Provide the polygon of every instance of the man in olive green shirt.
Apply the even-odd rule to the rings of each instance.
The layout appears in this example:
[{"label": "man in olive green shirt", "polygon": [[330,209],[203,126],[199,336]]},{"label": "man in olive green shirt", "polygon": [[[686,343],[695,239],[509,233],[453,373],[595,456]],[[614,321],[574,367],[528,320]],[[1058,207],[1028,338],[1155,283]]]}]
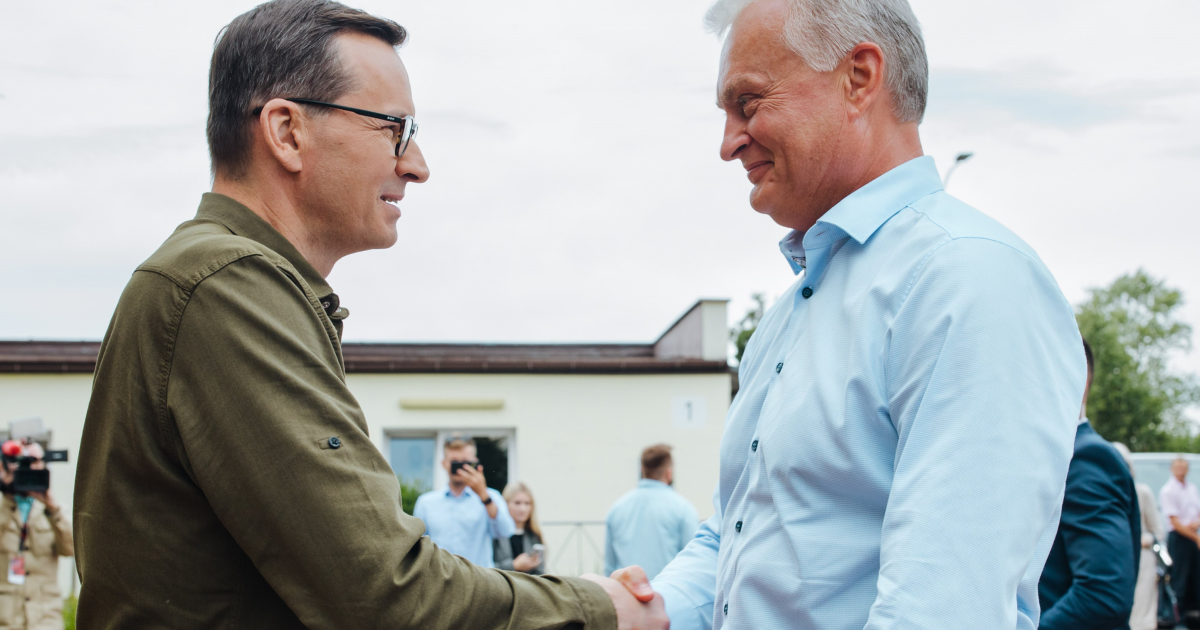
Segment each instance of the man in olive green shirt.
[{"label": "man in olive green shirt", "polygon": [[333,629],[648,628],[665,626],[660,597],[642,605],[613,580],[537,577],[480,568],[433,545],[420,521],[402,513],[398,481],[368,436],[362,411],[346,386],[340,339],[346,311],[325,279],[338,259],[354,252],[393,245],[405,185],[426,181],[429,172],[412,136],[416,129],[408,77],[394,49],[406,36],[400,25],[324,0],[275,0],[236,18],[219,37],[212,60],[208,133],[215,173],[213,193],[204,195],[195,219],[184,224],[134,273],[118,304],[100,353],[79,458],[75,495],[75,538],[81,582],[79,628],[324,628]]}]

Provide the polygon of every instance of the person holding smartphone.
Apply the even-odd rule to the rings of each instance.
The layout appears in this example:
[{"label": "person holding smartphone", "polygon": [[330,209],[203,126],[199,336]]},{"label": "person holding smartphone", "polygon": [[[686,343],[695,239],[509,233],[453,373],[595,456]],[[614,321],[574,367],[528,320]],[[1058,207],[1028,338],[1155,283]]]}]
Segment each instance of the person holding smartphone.
[{"label": "person holding smartphone", "polygon": [[477,458],[476,446],[473,439],[456,435],[446,440],[442,464],[449,476],[449,487],[442,490],[434,490],[421,495],[414,506],[413,515],[425,523],[427,536],[441,548],[462,557],[479,566],[494,569],[492,540],[509,539],[514,533],[515,526],[503,496],[498,492],[487,487],[484,471]]},{"label": "person holding smartphone", "polygon": [[503,494],[515,526],[514,534],[507,539],[497,539],[493,541],[494,560],[496,568],[538,575],[545,574],[545,557],[541,531],[536,517],[535,504],[532,494],[527,485],[521,482],[511,482],[506,487]]}]

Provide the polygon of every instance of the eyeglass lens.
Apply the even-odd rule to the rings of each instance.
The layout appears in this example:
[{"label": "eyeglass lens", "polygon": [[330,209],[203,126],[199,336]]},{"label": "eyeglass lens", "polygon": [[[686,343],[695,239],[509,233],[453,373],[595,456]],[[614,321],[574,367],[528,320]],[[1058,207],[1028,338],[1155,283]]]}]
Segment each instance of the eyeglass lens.
[{"label": "eyeglass lens", "polygon": [[398,158],[404,155],[411,139],[416,133],[417,129],[417,125],[413,117],[406,116],[401,134],[398,136],[396,146],[396,155]]}]

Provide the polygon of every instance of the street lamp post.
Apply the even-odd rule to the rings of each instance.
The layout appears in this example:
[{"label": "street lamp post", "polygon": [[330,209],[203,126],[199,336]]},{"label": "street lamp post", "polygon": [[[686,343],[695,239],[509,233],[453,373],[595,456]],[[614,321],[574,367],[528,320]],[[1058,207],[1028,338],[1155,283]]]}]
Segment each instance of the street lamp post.
[{"label": "street lamp post", "polygon": [[943,185],[944,190],[948,187],[948,183],[952,174],[958,166],[969,159],[973,156],[973,152],[963,152],[958,154],[955,160],[951,165],[944,176]]}]

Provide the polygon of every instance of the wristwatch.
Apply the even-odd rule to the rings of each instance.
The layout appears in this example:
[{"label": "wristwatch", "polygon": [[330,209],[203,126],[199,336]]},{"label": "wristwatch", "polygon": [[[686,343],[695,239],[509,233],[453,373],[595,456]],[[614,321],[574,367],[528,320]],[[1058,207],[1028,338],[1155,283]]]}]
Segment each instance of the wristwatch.
[{"label": "wristwatch", "polygon": [[493,500],[490,495],[491,494],[485,494],[483,498],[482,497],[482,502],[486,507],[486,505],[490,505],[493,501]]}]

